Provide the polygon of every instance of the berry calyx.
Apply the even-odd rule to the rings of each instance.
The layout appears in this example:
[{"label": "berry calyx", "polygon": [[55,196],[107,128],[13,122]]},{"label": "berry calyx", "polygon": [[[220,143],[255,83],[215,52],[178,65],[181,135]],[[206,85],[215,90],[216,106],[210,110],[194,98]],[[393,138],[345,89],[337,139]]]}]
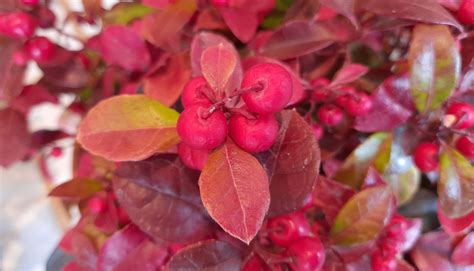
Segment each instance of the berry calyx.
[{"label": "berry calyx", "polygon": [[273,218],[269,220],[267,225],[268,231],[268,237],[272,243],[278,246],[286,247],[294,242],[298,238],[310,235],[311,230],[309,225],[304,215],[305,214],[301,212],[278,216]]},{"label": "berry calyx", "polygon": [[470,160],[474,160],[474,139],[470,139],[470,138],[466,136],[461,136],[457,141],[455,147],[456,145],[456,149],[468,159]]},{"label": "berry calyx", "polygon": [[456,102],[458,103],[454,103],[450,104],[446,111],[446,115],[451,115],[455,117],[454,123],[454,127],[458,129],[465,129],[469,128],[474,125],[474,106],[471,105],[463,102]]},{"label": "berry calyx", "polygon": [[291,270],[306,271],[316,271],[321,269],[324,263],[325,259],[325,253],[324,248],[322,244],[318,238],[312,237],[301,237],[296,240],[289,246],[285,252],[286,256],[291,257],[292,260],[290,264]]},{"label": "berry calyx", "polygon": [[24,12],[13,12],[0,17],[0,34],[1,34],[17,39],[25,39],[31,37],[34,33],[37,26],[37,21],[31,16]]},{"label": "berry calyx", "polygon": [[277,112],[283,109],[287,105],[291,98],[293,90],[291,76],[285,68],[277,64],[269,63],[255,65],[245,72],[243,80],[241,85],[242,89],[249,89],[259,85],[263,88],[258,91],[253,91],[242,94],[242,97],[247,106],[250,111],[261,114],[268,114]]},{"label": "berry calyx", "polygon": [[458,10],[457,16],[460,21],[465,24],[472,25],[474,25],[474,0],[462,0]]},{"label": "berry calyx", "polygon": [[34,60],[38,62],[46,61],[52,59],[52,58],[55,54],[56,50],[56,45],[49,40],[48,38],[44,37],[36,37],[29,40],[25,43],[24,49],[27,54]]},{"label": "berry calyx", "polygon": [[335,126],[339,124],[340,124],[343,119],[344,115],[342,109],[335,105],[331,104],[325,104],[318,109],[317,115],[321,123],[326,125],[329,126]]},{"label": "berry calyx", "polygon": [[413,154],[414,161],[417,167],[423,172],[430,172],[436,170],[438,167],[438,153],[439,149],[438,145],[431,143],[420,143],[416,148]]},{"label": "berry calyx", "polygon": [[203,91],[206,86],[207,86],[207,82],[203,76],[199,76],[192,79],[185,85],[181,98],[181,101],[184,108],[186,108],[194,104],[199,103],[206,103],[210,104],[211,102]]},{"label": "berry calyx", "polygon": [[219,146],[224,142],[227,135],[227,121],[223,112],[219,110],[210,113],[207,104],[197,104],[185,109],[180,116],[177,125],[177,131],[183,142],[193,149],[205,149],[209,150]]},{"label": "berry calyx", "polygon": [[229,124],[229,135],[239,147],[248,152],[255,153],[268,150],[274,143],[278,135],[279,126],[278,123],[273,115],[260,115],[254,119],[250,119],[241,114],[237,113],[231,116]]},{"label": "berry calyx", "polygon": [[194,149],[190,147],[184,143],[180,143],[178,146],[178,153],[181,160],[186,166],[192,169],[199,170],[201,171],[204,167],[207,161],[209,154],[209,150],[204,150]]}]

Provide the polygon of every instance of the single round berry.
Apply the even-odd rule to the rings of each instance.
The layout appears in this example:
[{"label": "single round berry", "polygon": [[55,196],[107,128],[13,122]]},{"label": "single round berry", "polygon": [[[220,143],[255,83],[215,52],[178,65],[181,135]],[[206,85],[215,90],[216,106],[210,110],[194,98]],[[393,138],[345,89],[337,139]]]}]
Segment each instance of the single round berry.
[{"label": "single round berry", "polygon": [[316,124],[312,124],[311,127],[314,135],[317,140],[321,139],[324,133],[324,131],[323,127],[318,124],[314,123]]},{"label": "single round berry", "polygon": [[471,139],[466,136],[463,136],[459,138],[456,143],[456,149],[468,159],[470,160],[474,160],[474,139]]},{"label": "single round berry", "polygon": [[207,161],[209,154],[209,150],[206,150],[194,149],[190,147],[184,143],[180,143],[178,146],[178,153],[181,160],[186,166],[192,169],[198,170],[202,170],[204,167]]},{"label": "single round berry", "polygon": [[290,264],[291,270],[306,271],[316,271],[320,270],[325,260],[325,253],[324,248],[322,244],[318,238],[312,237],[301,237],[295,241],[286,249],[285,255],[292,258],[292,262]]},{"label": "single round berry", "polygon": [[50,28],[54,26],[56,20],[56,16],[55,15],[49,8],[45,7],[40,7],[37,12],[38,14],[38,25],[42,28]]},{"label": "single round berry", "polygon": [[364,93],[360,92],[349,96],[351,96],[347,99],[347,103],[345,108],[348,113],[353,116],[361,116],[367,114],[372,107],[372,101],[370,97]]},{"label": "single round berry", "polygon": [[268,231],[268,236],[272,243],[278,246],[287,247],[293,242],[300,237],[309,236],[311,231],[310,227],[305,217],[304,213],[300,212],[277,216],[269,220],[267,225]]},{"label": "single round berry", "polygon": [[183,142],[193,149],[205,149],[209,150],[219,146],[224,142],[227,135],[227,123],[226,118],[223,112],[219,110],[210,113],[207,105],[203,104],[197,104],[185,109],[180,116],[177,125],[177,131]]},{"label": "single round berry", "polygon": [[265,63],[255,65],[245,72],[243,80],[241,85],[242,89],[246,89],[260,86],[264,89],[257,91],[252,91],[242,94],[242,97],[247,106],[250,111],[261,114],[268,114],[280,111],[287,105],[291,98],[293,90],[292,89],[292,81],[291,76],[286,69],[277,64]]},{"label": "single round berry", "polygon": [[107,204],[105,199],[98,197],[92,197],[88,202],[87,206],[91,213],[95,214],[99,214],[105,212],[107,209]]},{"label": "single round berry", "polygon": [[48,38],[44,37],[36,37],[27,41],[24,47],[25,52],[34,60],[38,62],[46,61],[52,59],[55,54],[56,50],[56,45],[49,40]]},{"label": "single round berry", "polygon": [[0,33],[15,39],[25,39],[31,37],[34,33],[37,26],[37,21],[31,16],[24,12],[14,12],[0,17]]},{"label": "single round berry", "polygon": [[31,6],[35,6],[39,5],[39,0],[20,0],[20,3],[24,5]]},{"label": "single round berry", "polygon": [[202,90],[208,85],[207,82],[203,76],[199,76],[192,79],[185,85],[181,98],[181,101],[184,108],[186,108],[193,105],[197,103],[206,103],[210,104],[211,102]]},{"label": "single round berry", "polygon": [[344,115],[344,113],[341,108],[335,105],[331,104],[325,104],[318,109],[317,115],[321,123],[326,125],[329,126],[335,126],[339,124],[340,124],[343,119]]},{"label": "single round berry", "polygon": [[377,271],[392,271],[396,270],[397,263],[396,260],[395,256],[390,255],[390,256],[384,254],[377,250],[371,254],[371,264],[372,270]]},{"label": "single round berry", "polygon": [[313,89],[312,93],[311,94],[311,98],[313,101],[322,102],[330,98],[331,93],[325,88],[331,83],[328,79],[321,77],[319,78],[313,79],[310,83]]},{"label": "single round berry", "polygon": [[259,116],[255,119],[249,119],[239,113],[232,115],[229,124],[229,134],[236,144],[246,151],[253,153],[265,151],[269,149],[274,143],[278,135],[279,126],[278,123],[273,115],[263,115]]},{"label": "single round berry", "polygon": [[350,99],[355,99],[355,97],[352,97],[357,93],[356,89],[350,86],[344,86],[337,89],[336,93],[336,97],[335,101],[337,105],[344,108],[347,107],[348,104]]},{"label": "single round berry", "polygon": [[438,167],[438,149],[439,149],[438,145],[431,143],[420,143],[416,148],[413,154],[414,161],[417,167],[423,172],[430,172],[436,170]]},{"label": "single round berry", "polygon": [[462,23],[470,25],[474,25],[474,0],[462,0],[457,15],[458,18]]},{"label": "single round berry", "polygon": [[51,150],[50,155],[53,157],[58,158],[62,156],[63,152],[62,148],[58,147],[53,147]]},{"label": "single round berry", "polygon": [[453,115],[456,119],[454,125],[455,128],[461,129],[465,129],[469,128],[474,125],[474,106],[471,105],[463,102],[458,102],[450,104],[446,111],[447,116],[448,115]]}]

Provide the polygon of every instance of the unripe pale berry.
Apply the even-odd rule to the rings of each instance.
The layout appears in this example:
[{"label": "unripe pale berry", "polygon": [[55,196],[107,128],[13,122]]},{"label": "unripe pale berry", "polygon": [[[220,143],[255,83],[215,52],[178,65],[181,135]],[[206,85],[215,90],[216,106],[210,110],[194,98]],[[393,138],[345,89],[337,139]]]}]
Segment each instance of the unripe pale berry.
[{"label": "unripe pale berry", "polygon": [[242,94],[242,97],[247,106],[250,111],[261,114],[268,114],[280,111],[288,104],[292,95],[292,81],[291,76],[281,65],[270,63],[264,63],[255,65],[245,72],[241,87],[244,89],[261,85],[264,89],[257,91],[252,91]]},{"label": "unripe pale berry", "polygon": [[205,104],[196,104],[184,110],[180,116],[177,125],[177,131],[183,142],[192,148],[199,149],[205,149],[209,150],[219,146],[224,142],[227,135],[227,121],[223,112],[219,110],[209,113],[209,107]]},{"label": "unripe pale berry", "polygon": [[46,61],[49,60],[54,57],[56,50],[56,45],[49,40],[48,38],[44,37],[36,37],[29,40],[25,43],[24,49],[27,54],[34,60],[38,62]]},{"label": "unripe pale berry", "polygon": [[209,150],[206,150],[194,149],[188,146],[184,143],[180,143],[178,146],[178,153],[181,160],[186,166],[192,169],[198,170],[202,170],[204,167],[207,161],[209,154]]},{"label": "unripe pale berry", "polygon": [[254,153],[268,150],[274,143],[278,135],[279,126],[278,123],[273,115],[265,115],[259,116],[255,119],[249,119],[239,113],[232,115],[229,124],[229,135],[239,147],[248,152]]},{"label": "unripe pale berry", "polygon": [[12,38],[21,39],[25,39],[31,37],[34,33],[37,26],[37,21],[31,16],[24,12],[13,12],[0,17],[0,33]]},{"label": "unripe pale berry", "polygon": [[268,236],[272,243],[278,246],[286,247],[292,243],[300,237],[309,236],[311,232],[310,227],[305,217],[304,213],[300,212],[295,212],[297,213],[292,213],[275,217],[269,220],[267,225],[269,233]]},{"label": "unripe pale berry", "polygon": [[207,82],[203,76],[199,76],[192,79],[185,85],[181,98],[181,101],[184,108],[186,108],[194,104],[199,103],[211,103],[211,101],[210,101],[202,90],[207,84]]},{"label": "unripe pale berry", "polygon": [[456,149],[468,159],[470,160],[474,160],[474,139],[471,139],[466,136],[463,136],[459,138],[456,143]]},{"label": "unripe pale berry", "polygon": [[335,105],[331,104],[325,104],[318,109],[317,115],[321,123],[326,125],[329,126],[335,126],[339,124],[340,124],[343,119],[344,115],[342,109]]},{"label": "unripe pale berry", "polygon": [[458,129],[465,129],[469,128],[474,125],[474,106],[471,105],[463,102],[457,102],[455,103],[450,104],[446,111],[447,116],[448,115],[452,115],[456,117],[456,122],[454,123],[454,127]]},{"label": "unripe pale berry", "polygon": [[474,0],[462,0],[460,6],[458,10],[457,16],[460,21],[465,24],[472,25],[474,25]]},{"label": "unripe pale berry", "polygon": [[416,148],[413,154],[414,161],[417,167],[423,172],[430,172],[436,170],[438,167],[438,153],[439,149],[438,145],[431,143],[420,143]]},{"label": "unripe pale berry", "polygon": [[324,263],[325,259],[325,251],[323,246],[319,239],[314,237],[301,237],[295,241],[286,249],[285,255],[292,258],[292,262],[290,264],[291,270],[306,271],[317,271],[321,269]]}]

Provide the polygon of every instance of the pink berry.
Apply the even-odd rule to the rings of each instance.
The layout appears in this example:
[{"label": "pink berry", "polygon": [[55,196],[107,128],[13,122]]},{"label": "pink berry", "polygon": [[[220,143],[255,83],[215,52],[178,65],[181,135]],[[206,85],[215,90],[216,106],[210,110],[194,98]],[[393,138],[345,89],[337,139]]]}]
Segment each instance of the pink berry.
[{"label": "pink berry", "polygon": [[44,37],[36,37],[27,41],[24,48],[25,50],[29,55],[32,59],[38,62],[41,62],[49,60],[55,55],[56,49],[56,45],[49,40],[48,38]]},{"label": "pink berry", "polygon": [[286,249],[285,255],[292,258],[292,262],[290,264],[291,270],[306,271],[317,271],[321,269],[324,263],[325,259],[325,253],[324,248],[322,244],[318,238],[312,237],[301,237],[295,241]]},{"label": "pink berry", "polygon": [[219,146],[224,142],[227,135],[227,121],[223,112],[219,110],[209,113],[209,108],[204,104],[196,104],[184,110],[180,116],[177,125],[177,131],[183,142],[192,148],[197,149],[205,149],[209,150]]},{"label": "pink berry", "polygon": [[203,76],[199,76],[192,79],[187,83],[183,90],[183,92],[181,97],[181,101],[184,108],[186,108],[194,104],[199,103],[208,103],[210,104],[211,102],[207,97],[203,91],[203,88],[207,86],[207,82]]},{"label": "pink berry", "polygon": [[372,106],[372,102],[370,97],[364,93],[359,92],[359,93],[351,95],[348,96],[350,96],[347,101],[346,107],[345,108],[348,113],[353,116],[360,116],[364,115],[368,113]]},{"label": "pink berry", "polygon": [[460,21],[465,24],[472,25],[474,25],[474,0],[463,0],[458,10],[457,16]]},{"label": "pink berry", "polygon": [[50,153],[51,156],[56,158],[61,157],[63,153],[62,148],[58,147],[53,147]]},{"label": "pink berry", "polygon": [[456,146],[457,150],[462,154],[468,159],[470,160],[474,160],[474,139],[471,139],[466,136],[463,136],[458,139],[455,146]]},{"label": "pink berry", "polygon": [[97,214],[105,212],[107,208],[107,204],[105,200],[103,198],[97,197],[92,197],[88,202],[88,208],[93,214]]},{"label": "pink berry", "polygon": [[211,0],[211,2],[214,6],[219,7],[227,7],[229,4],[229,0]]},{"label": "pink berry", "polygon": [[245,72],[241,87],[244,89],[261,85],[264,89],[257,91],[252,91],[242,94],[242,97],[247,106],[250,111],[261,114],[268,114],[280,111],[288,104],[292,95],[292,82],[291,75],[281,66],[277,64],[265,63],[255,65]]},{"label": "pink berry", "polygon": [[269,220],[267,225],[269,234],[268,236],[272,243],[278,246],[287,247],[297,239],[300,237],[309,236],[311,231],[310,227],[305,217],[304,213],[300,212],[292,213],[275,217]]},{"label": "pink berry", "polygon": [[186,166],[192,169],[198,170],[202,170],[204,167],[207,161],[209,154],[209,150],[206,150],[194,149],[188,146],[184,143],[180,143],[178,146],[178,153],[181,160]]},{"label": "pink berry", "polygon": [[371,264],[372,270],[381,271],[392,271],[396,270],[397,262],[396,263],[396,258],[394,256],[390,256],[382,255],[384,254],[377,250],[372,253],[371,258]]},{"label": "pink berry", "polygon": [[317,115],[321,123],[322,123],[328,126],[335,126],[339,124],[340,124],[343,119],[344,115],[343,111],[337,106],[332,104],[325,104],[318,109]]},{"label": "pink berry", "polygon": [[323,127],[318,124],[314,123],[316,124],[312,124],[311,127],[314,135],[317,140],[321,139],[324,133],[324,131]]},{"label": "pink berry", "polygon": [[269,149],[274,143],[278,135],[279,126],[278,123],[273,115],[265,115],[259,116],[255,119],[249,119],[241,114],[233,114],[229,123],[229,134],[236,144],[246,151],[253,153],[265,151]]},{"label": "pink berry", "polygon": [[321,77],[319,78],[313,79],[310,83],[313,89],[312,93],[311,94],[311,98],[313,101],[322,102],[328,99],[331,95],[329,91],[325,88],[331,83],[328,79]]},{"label": "pink berry", "polygon": [[56,20],[56,16],[49,8],[45,7],[40,7],[37,12],[38,16],[38,25],[42,28],[50,28],[54,26]]},{"label": "pink berry", "polygon": [[420,143],[416,148],[413,154],[414,161],[417,167],[423,172],[430,172],[436,170],[438,167],[438,149],[439,149],[438,145],[431,143]]},{"label": "pink berry", "polygon": [[254,254],[251,258],[246,261],[242,269],[240,270],[245,271],[270,271],[270,269],[265,263],[258,255]]},{"label": "pink berry", "polygon": [[450,104],[446,111],[446,114],[455,116],[456,117],[456,121],[454,127],[460,129],[465,129],[469,128],[474,125],[474,106],[471,105],[463,102],[458,102]]},{"label": "pink berry", "polygon": [[24,12],[14,12],[0,17],[0,33],[15,39],[25,39],[31,37],[34,33],[37,26],[37,21],[31,16]]},{"label": "pink berry", "polygon": [[20,3],[24,5],[31,6],[35,6],[39,5],[39,0],[20,0]]}]

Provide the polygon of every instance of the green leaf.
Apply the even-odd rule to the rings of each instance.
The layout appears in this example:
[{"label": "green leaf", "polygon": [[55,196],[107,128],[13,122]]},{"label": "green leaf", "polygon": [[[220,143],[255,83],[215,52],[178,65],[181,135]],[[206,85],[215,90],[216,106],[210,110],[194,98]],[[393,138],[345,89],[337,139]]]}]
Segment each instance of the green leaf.
[{"label": "green leaf", "polygon": [[417,109],[422,113],[439,108],[446,99],[450,96],[454,89],[460,76],[461,60],[459,52],[456,46],[456,43],[447,26],[437,25],[424,25],[420,24],[415,26],[408,56],[410,72],[410,81],[412,89],[412,93]]},{"label": "green leaf", "polygon": [[94,179],[82,178],[76,178],[61,184],[54,188],[48,195],[54,197],[59,197],[65,199],[73,199],[77,200],[87,198],[102,190],[103,188],[102,183]]},{"label": "green leaf", "polygon": [[474,210],[474,168],[464,156],[448,145],[443,146],[443,151],[440,157],[440,177],[437,190],[438,191],[440,206],[444,214],[450,218],[456,218],[464,216],[468,214]]},{"label": "green leaf", "polygon": [[151,8],[138,3],[121,3],[114,6],[111,10],[106,13],[104,17],[104,21],[106,25],[113,24],[126,25],[132,21],[136,19],[142,18],[146,15],[152,13],[154,10]]}]

